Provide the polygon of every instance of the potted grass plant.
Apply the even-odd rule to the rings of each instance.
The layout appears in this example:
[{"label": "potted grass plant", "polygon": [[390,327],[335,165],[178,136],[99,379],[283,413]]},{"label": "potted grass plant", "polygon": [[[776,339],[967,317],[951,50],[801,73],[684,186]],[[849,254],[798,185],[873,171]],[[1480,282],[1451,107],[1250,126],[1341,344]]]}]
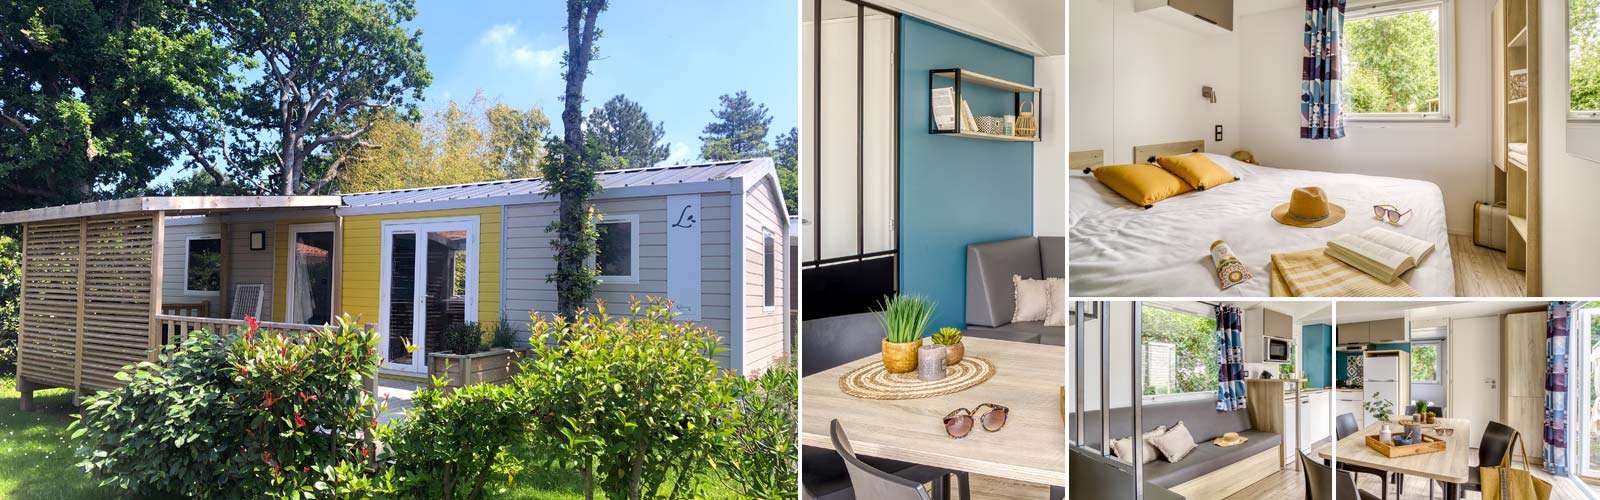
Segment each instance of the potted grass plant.
[{"label": "potted grass plant", "polygon": [[959,363],[964,356],[964,345],[962,342],[962,334],[960,330],[952,327],[943,327],[929,339],[935,344],[943,346],[946,350],[946,366],[953,366]]},{"label": "potted grass plant", "polygon": [[909,373],[917,369],[917,352],[922,343],[922,334],[930,320],[935,304],[925,296],[915,295],[898,295],[882,303],[881,320],[884,326],[885,336],[882,342],[882,358],[886,368],[891,373]]}]

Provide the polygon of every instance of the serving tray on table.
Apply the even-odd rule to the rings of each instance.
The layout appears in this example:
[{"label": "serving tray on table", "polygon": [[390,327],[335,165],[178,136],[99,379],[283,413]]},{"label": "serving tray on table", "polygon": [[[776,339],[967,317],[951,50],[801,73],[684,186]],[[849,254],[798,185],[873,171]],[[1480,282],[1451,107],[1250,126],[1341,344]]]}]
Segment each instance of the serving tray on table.
[{"label": "serving tray on table", "polygon": [[1389,458],[1393,458],[1423,454],[1441,452],[1446,450],[1447,442],[1437,437],[1424,434],[1420,443],[1409,445],[1397,446],[1384,442],[1376,435],[1366,435],[1366,443],[1368,447]]}]

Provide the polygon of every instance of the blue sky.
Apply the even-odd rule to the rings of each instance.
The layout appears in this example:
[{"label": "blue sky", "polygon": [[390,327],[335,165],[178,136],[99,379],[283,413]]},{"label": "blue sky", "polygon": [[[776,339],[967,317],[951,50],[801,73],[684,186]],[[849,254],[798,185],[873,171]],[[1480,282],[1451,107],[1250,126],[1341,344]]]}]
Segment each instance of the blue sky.
[{"label": "blue sky", "polygon": [[[691,160],[698,156],[701,129],[714,118],[709,111],[719,106],[717,96],[746,89],[755,101],[767,105],[773,120],[768,140],[798,124],[798,2],[773,0],[695,0],[691,1],[613,0],[609,10],[600,14],[598,24],[605,32],[599,43],[601,58],[591,63],[591,74],[585,86],[586,110],[620,93],[640,103],[653,121],[663,122],[673,150],[670,162]],[[564,0],[462,2],[447,0],[420,0],[414,26],[422,30],[424,51],[435,81],[425,93],[425,107],[438,106],[450,99],[466,101],[477,91],[515,107],[541,106],[559,132],[562,88],[560,58],[566,47]]]}]

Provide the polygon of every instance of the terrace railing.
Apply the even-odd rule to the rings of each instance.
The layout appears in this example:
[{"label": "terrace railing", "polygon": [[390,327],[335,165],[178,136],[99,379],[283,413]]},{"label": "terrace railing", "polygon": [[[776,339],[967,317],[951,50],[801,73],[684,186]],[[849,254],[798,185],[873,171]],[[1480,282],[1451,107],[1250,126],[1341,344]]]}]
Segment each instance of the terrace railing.
[{"label": "terrace railing", "polygon": [[[162,340],[163,344],[177,343],[190,333],[202,329],[213,331],[231,331],[247,325],[246,321],[242,320],[175,315],[171,314],[159,314],[154,317],[161,324]],[[257,326],[262,329],[275,330],[290,332],[309,332],[321,329],[325,325],[316,325],[292,323],[284,323],[260,321]]]}]

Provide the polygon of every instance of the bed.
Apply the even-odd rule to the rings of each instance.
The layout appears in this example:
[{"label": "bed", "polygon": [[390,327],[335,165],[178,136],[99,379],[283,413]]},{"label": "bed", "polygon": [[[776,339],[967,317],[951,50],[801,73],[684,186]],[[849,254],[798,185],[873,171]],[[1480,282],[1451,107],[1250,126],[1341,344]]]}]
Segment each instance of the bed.
[{"label": "bed", "polygon": [[[1069,294],[1078,297],[1156,297],[1270,296],[1268,270],[1271,254],[1325,247],[1327,240],[1377,226],[1435,243],[1435,250],[1419,267],[1400,276],[1423,297],[1456,296],[1454,274],[1441,190],[1431,182],[1396,178],[1267,167],[1240,162],[1224,155],[1205,154],[1240,179],[1205,191],[1195,191],[1164,200],[1147,209],[1135,205],[1094,179],[1077,164],[1069,176]],[[1277,223],[1270,215],[1272,208],[1287,201],[1293,188],[1318,185],[1348,213],[1342,221],[1324,228],[1298,228]],[[1219,239],[1226,241],[1255,277],[1224,291],[1217,285],[1209,252],[1210,243]],[[1134,157],[1200,151],[1203,141],[1136,147]],[[1373,218],[1372,206],[1383,202],[1414,211],[1400,227]],[[1074,158],[1091,158],[1094,153],[1074,154]]]}]

